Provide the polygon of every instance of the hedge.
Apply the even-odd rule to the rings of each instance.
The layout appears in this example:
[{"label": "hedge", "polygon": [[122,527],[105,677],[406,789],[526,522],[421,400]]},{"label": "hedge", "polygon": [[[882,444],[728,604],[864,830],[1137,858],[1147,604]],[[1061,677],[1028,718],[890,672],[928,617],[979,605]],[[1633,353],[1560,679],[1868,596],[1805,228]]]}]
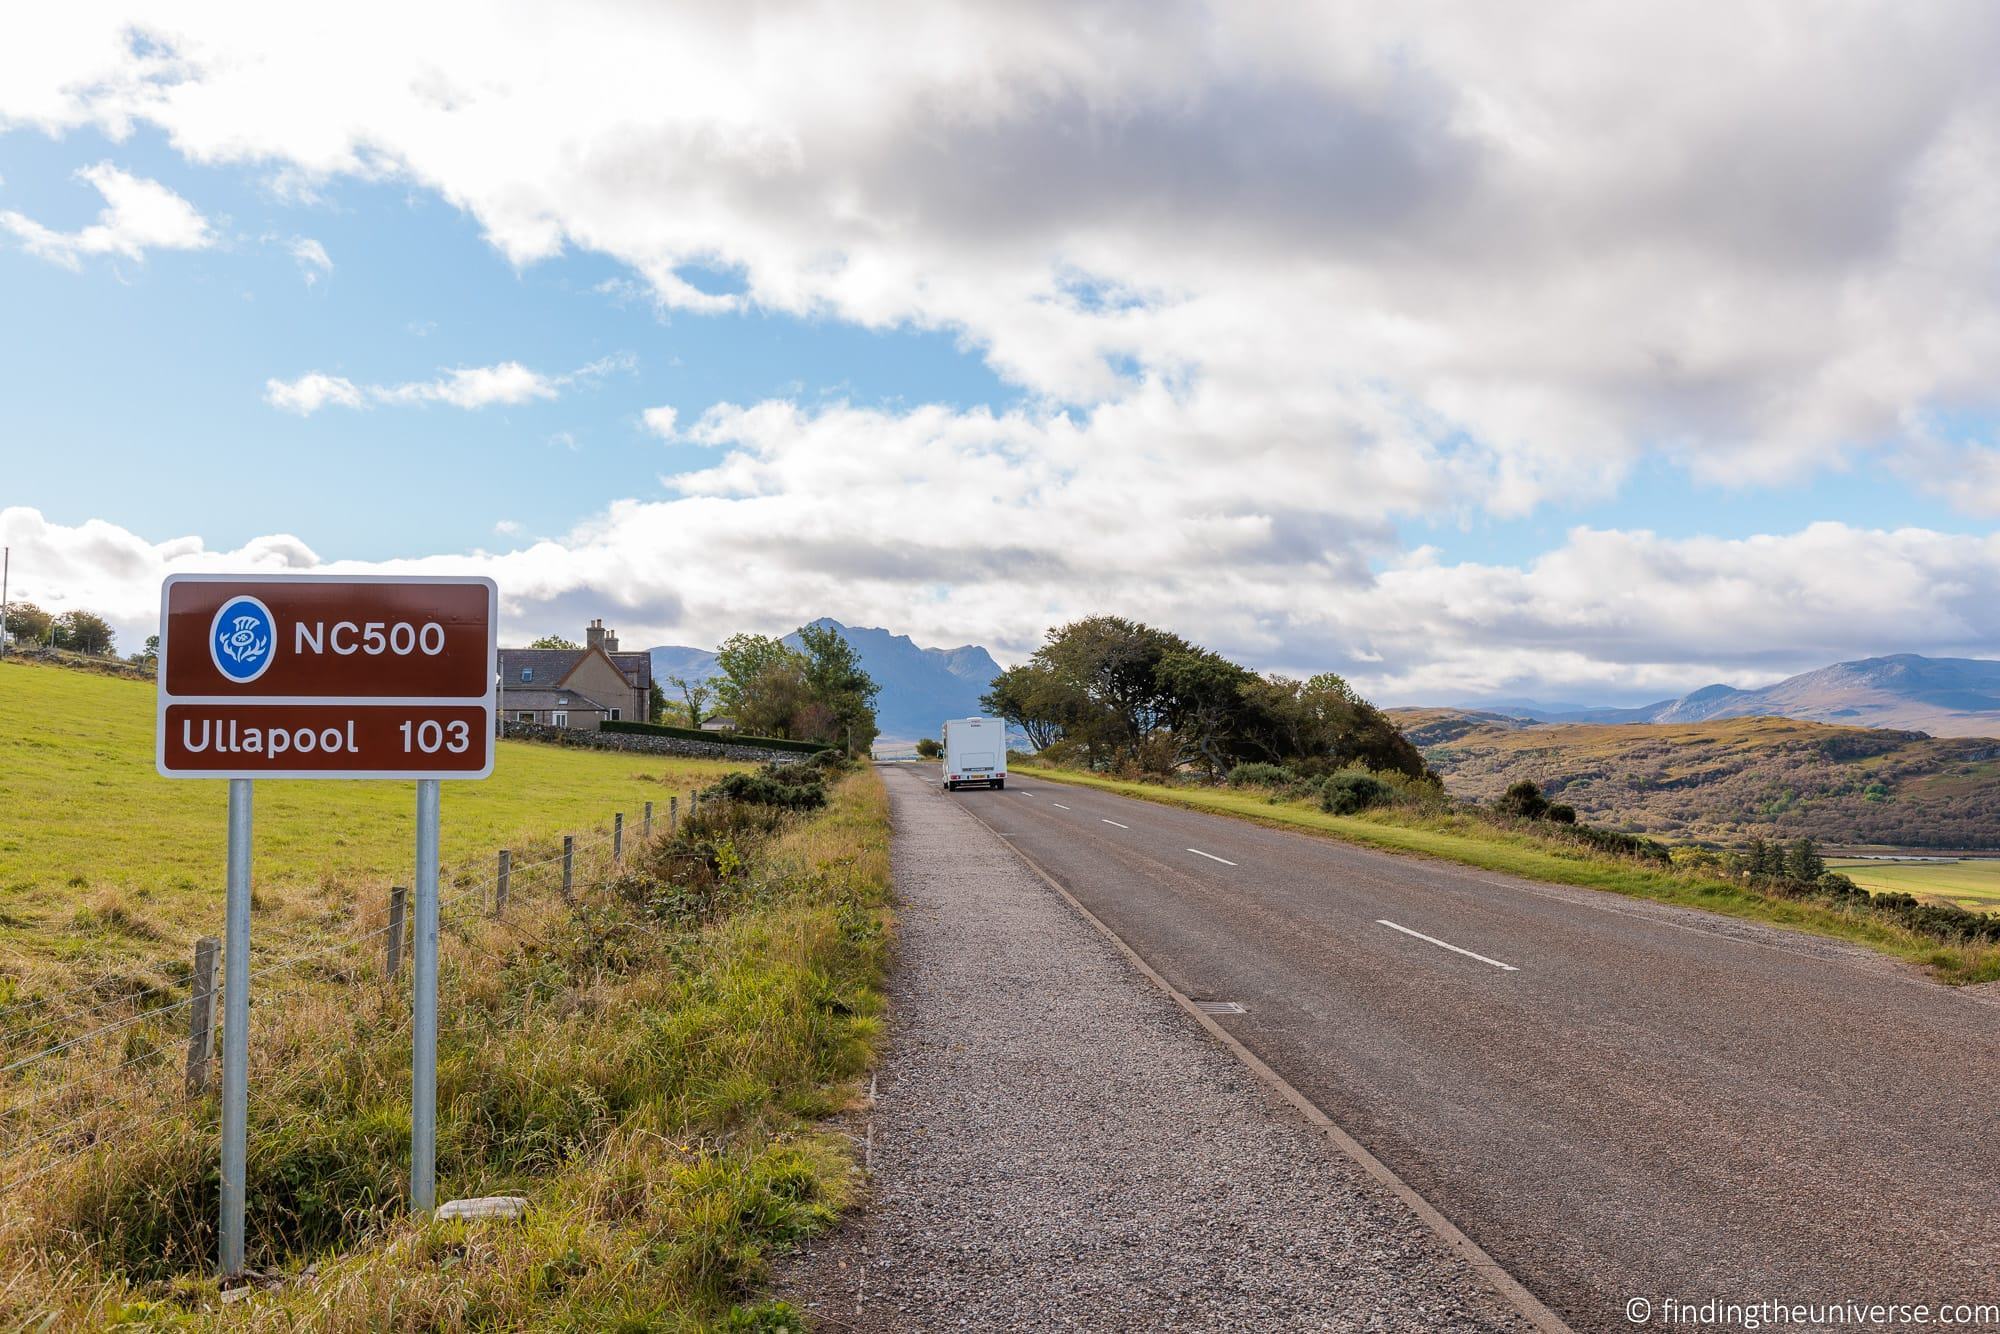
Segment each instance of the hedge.
[{"label": "hedge", "polygon": [[688,740],[703,741],[810,754],[832,748],[821,743],[809,742],[725,732],[704,731],[697,729],[624,721],[604,721],[598,729],[606,732],[665,736]]}]

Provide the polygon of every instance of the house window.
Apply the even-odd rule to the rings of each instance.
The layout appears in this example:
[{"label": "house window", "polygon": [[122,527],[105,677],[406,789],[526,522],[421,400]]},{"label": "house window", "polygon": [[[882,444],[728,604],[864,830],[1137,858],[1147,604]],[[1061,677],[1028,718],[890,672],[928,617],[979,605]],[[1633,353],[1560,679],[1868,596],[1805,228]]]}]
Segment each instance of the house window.
[{"label": "house window", "polygon": [[520,673],[520,680],[523,682],[529,682],[533,680],[533,667],[522,667]]},{"label": "house window", "polygon": [[516,721],[526,723],[534,723],[536,719],[535,711],[529,710],[519,710],[516,715]]},{"label": "house window", "polygon": [[557,710],[552,713],[552,725],[561,728],[566,728],[569,724],[569,716],[567,711]]},{"label": "house window", "polygon": [[621,718],[621,710],[617,708],[610,709],[609,721],[619,721]]}]

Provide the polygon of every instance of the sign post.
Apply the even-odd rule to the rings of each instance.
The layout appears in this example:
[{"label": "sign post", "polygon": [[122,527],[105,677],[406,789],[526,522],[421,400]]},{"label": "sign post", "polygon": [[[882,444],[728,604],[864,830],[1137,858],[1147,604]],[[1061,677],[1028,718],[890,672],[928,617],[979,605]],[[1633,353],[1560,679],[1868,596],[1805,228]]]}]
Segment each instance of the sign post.
[{"label": "sign post", "polygon": [[281,575],[174,575],[162,587],[155,767],[168,778],[224,778],[230,781],[225,955],[221,1172],[218,1266],[225,1279],[243,1272],[246,1177],[250,919],[253,783],[256,778],[417,779],[416,894],[413,940],[412,1208],[428,1212],[435,1205],[435,1163],[439,779],[482,779],[491,773],[496,722],[497,586],[487,578]]}]

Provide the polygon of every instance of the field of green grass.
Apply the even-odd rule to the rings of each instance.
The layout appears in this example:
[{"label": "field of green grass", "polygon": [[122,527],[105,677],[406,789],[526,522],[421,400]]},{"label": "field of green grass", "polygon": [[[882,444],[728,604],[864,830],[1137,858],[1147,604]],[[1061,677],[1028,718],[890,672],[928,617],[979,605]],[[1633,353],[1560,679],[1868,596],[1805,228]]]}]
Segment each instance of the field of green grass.
[{"label": "field of green grass", "polygon": [[2000,979],[2000,948],[1950,946],[1863,913],[1809,901],[1774,898],[1729,881],[1612,857],[1502,829],[1464,814],[1388,808],[1356,816],[1332,816],[1307,803],[1275,800],[1269,793],[1250,789],[1166,786],[1122,780],[1071,770],[1020,766],[1036,776],[1116,792],[1123,795],[1297,829],[1394,852],[1428,856],[1521,877],[1657,900],[1847,940],[1925,966],[1947,983],[1972,983]]},{"label": "field of green grass", "polygon": [[[153,765],[155,694],[150,683],[10,661],[0,665],[0,1002],[39,973],[85,970],[144,960],[184,972],[188,942],[221,927],[225,870],[226,782],[161,779]],[[389,883],[409,881],[414,836],[414,783],[269,781],[257,784],[255,811],[257,942],[261,952],[377,909]],[[528,848],[561,835],[607,828],[618,810],[633,829],[645,801],[653,800],[663,819],[667,801],[742,765],[502,742],[489,780],[443,783],[442,855],[446,865],[486,872],[498,847]]]},{"label": "field of green grass", "polygon": [[2000,858],[1974,858],[1946,861],[1893,861],[1859,858],[1829,858],[1828,865],[1870,891],[1896,891],[1952,903],[1977,911],[2000,911]]}]

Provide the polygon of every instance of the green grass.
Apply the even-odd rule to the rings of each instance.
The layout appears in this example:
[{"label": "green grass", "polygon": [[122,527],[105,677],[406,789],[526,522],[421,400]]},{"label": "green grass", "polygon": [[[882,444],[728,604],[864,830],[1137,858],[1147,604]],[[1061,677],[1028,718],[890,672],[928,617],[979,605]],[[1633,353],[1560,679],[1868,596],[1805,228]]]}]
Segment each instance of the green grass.
[{"label": "green grass", "polygon": [[[31,973],[44,966],[104,965],[169,949],[178,963],[186,941],[220,927],[225,866],[226,784],[218,780],[166,780],[153,769],[155,689],[145,682],[11,661],[0,666],[0,975]],[[274,944],[344,907],[373,908],[389,882],[407,882],[413,857],[413,783],[267,780],[256,788],[254,878],[264,942]],[[666,800],[745,764],[667,758],[502,741],[489,780],[443,783],[442,854],[444,862],[486,865],[498,847],[606,826],[621,809],[630,829],[647,799],[664,815]]]},{"label": "green grass", "polygon": [[1948,902],[1977,911],[2000,911],[2000,858],[1971,858],[1948,861],[1892,861],[1858,858],[1830,858],[1827,864],[1871,891],[1895,891]]},{"label": "green grass", "polygon": [[[118,1075],[120,1125],[74,1131],[82,1156],[11,1194],[0,1219],[0,1326],[93,1328],[129,1321],[151,1327],[360,1330],[800,1328],[796,1314],[761,1297],[775,1256],[832,1221],[856,1184],[852,1144],[814,1122],[851,1098],[876,1046],[889,945],[887,800],[878,777],[864,769],[841,780],[824,812],[780,817],[740,803],[709,802],[676,842],[633,847],[623,872],[583,886],[574,906],[550,894],[524,897],[501,923],[479,912],[447,926],[441,983],[439,1199],[512,1192],[531,1201],[521,1223],[440,1223],[407,1217],[408,991],[365,968],[261,992],[254,1041],[248,1198],[252,1268],[285,1275],[282,1285],[226,1307],[206,1270],[214,1241],[216,1101],[179,1096],[175,1051]],[[46,1112],[60,1127],[72,1107]]]},{"label": "green grass", "polygon": [[1813,902],[1770,897],[1725,880],[1655,867],[1540,840],[1528,833],[1504,830],[1464,814],[1419,812],[1396,808],[1352,816],[1334,816],[1305,803],[1276,801],[1266,793],[1221,788],[1171,787],[1067,770],[1022,766],[1021,773],[1152,801],[1294,829],[1401,854],[1425,856],[1516,876],[1691,907],[1852,942],[1925,966],[1942,980],[1956,984],[2000,980],[2000,949],[1951,946],[1861,913]]}]

